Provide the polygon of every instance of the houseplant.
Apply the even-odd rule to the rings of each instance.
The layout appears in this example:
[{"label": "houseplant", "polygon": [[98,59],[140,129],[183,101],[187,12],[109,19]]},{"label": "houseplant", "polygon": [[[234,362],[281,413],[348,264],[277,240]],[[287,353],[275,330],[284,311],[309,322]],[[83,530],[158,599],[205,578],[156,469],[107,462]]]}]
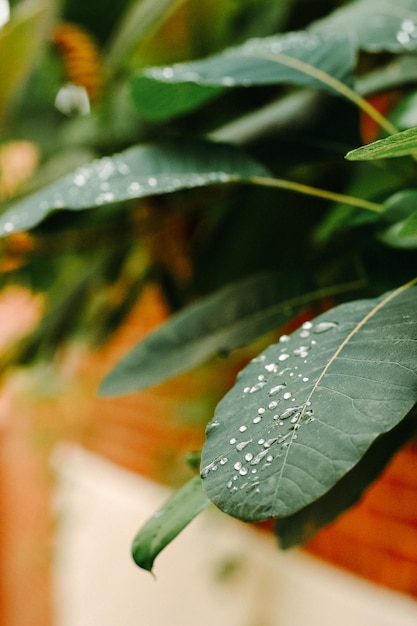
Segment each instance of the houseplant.
[{"label": "houseplant", "polygon": [[[95,114],[58,124],[66,146],[65,157],[87,162],[6,208],[0,220],[0,232],[5,236],[35,228],[40,241],[62,241],[69,231],[77,243],[55,267],[57,279],[47,285],[56,301],[43,326],[12,356],[25,363],[45,348],[51,351],[72,332],[97,339],[110,334],[147,281],[159,280],[175,315],[162,327],[134,348],[104,380],[100,391],[106,396],[132,393],[182,373],[218,354],[226,354],[288,324],[276,343],[255,355],[209,421],[200,472],[143,528],[134,541],[134,559],[149,570],[158,552],[211,501],[230,515],[249,521],[278,518],[277,533],[284,547],[302,543],[356,501],[394,453],[414,432],[416,389],[416,287],[415,130],[415,51],[417,47],[416,3],[410,0],[381,4],[373,0],[319,4],[317,10],[302,2],[289,2],[279,10],[264,2],[253,31],[254,3],[248,1],[238,16],[215,7],[227,28],[193,48],[194,61],[160,58],[138,39],[140,17],[149,16],[148,34],[177,3],[160,1],[153,13],[145,1],[130,6],[137,28],[135,33],[125,20],[105,60],[104,96]],[[70,284],[70,295],[62,303],[54,286]],[[183,273],[178,260],[186,249],[192,271]],[[42,105],[48,100],[39,77],[34,77]],[[28,104],[23,96],[14,118],[18,124]],[[173,254],[163,255],[172,239],[183,244]],[[363,136],[378,142],[359,151]],[[385,96],[374,105],[372,96]]]}]

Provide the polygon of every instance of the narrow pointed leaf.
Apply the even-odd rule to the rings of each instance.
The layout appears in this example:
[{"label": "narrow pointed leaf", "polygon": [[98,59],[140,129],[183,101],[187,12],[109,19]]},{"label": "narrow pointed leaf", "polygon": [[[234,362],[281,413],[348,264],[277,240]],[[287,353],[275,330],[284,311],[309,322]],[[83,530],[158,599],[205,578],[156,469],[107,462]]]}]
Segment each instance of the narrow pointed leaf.
[{"label": "narrow pointed leaf", "polygon": [[273,517],[285,517],[293,514],[322,496],[356,465],[377,437],[395,427],[410,411],[417,399],[417,288],[406,286],[376,299],[356,301],[336,307],[269,348],[242,371],[233,389],[223,398],[207,428],[207,439],[203,450],[201,475],[207,495],[223,511],[241,519],[255,521]]},{"label": "narrow pointed leaf", "polygon": [[176,315],[138,344],[122,359],[103,381],[100,390],[101,394],[107,396],[119,395],[136,391],[161,382],[194,367],[217,354],[227,353],[236,348],[246,345],[263,334],[278,327],[312,302],[339,290],[353,288],[350,284],[316,291],[306,291],[306,278],[295,274],[271,273],[252,277],[226,287],[188,307]]},{"label": "narrow pointed leaf", "polygon": [[405,219],[398,234],[402,238],[413,236],[411,237],[417,237],[417,209],[409,217]]},{"label": "narrow pointed leaf", "polygon": [[353,86],[353,69],[355,58],[352,40],[339,33],[321,35],[304,31],[298,31],[270,37],[249,40],[240,46],[227,49],[221,53],[201,60],[185,63],[179,63],[169,67],[157,67],[146,69],[144,75],[155,80],[170,83],[193,83],[201,85],[227,88],[277,84],[298,84],[328,90],[334,93],[334,89],[317,77],[315,70],[320,70],[323,74],[331,76],[348,85]]},{"label": "narrow pointed leaf", "polygon": [[164,142],[133,147],[119,154],[99,159],[79,168],[72,173],[58,180],[14,205],[0,217],[0,236],[34,227],[38,224],[51,212],[62,209],[80,210],[147,196],[170,193],[183,189],[188,189],[243,180],[253,176],[266,174],[266,169],[237,148],[228,145],[205,141],[184,141],[178,142]]},{"label": "narrow pointed leaf", "polygon": [[414,127],[385,138],[374,142],[351,151],[346,154],[346,159],[353,161],[364,160],[372,160],[384,158],[395,158],[415,154],[417,153],[417,127]]},{"label": "narrow pointed leaf", "polygon": [[170,497],[166,502],[145,524],[135,536],[132,547],[132,556],[138,566],[148,571],[152,571],[155,559],[164,548],[198,515],[207,507],[210,502],[202,489],[201,480],[198,476],[192,479]]}]

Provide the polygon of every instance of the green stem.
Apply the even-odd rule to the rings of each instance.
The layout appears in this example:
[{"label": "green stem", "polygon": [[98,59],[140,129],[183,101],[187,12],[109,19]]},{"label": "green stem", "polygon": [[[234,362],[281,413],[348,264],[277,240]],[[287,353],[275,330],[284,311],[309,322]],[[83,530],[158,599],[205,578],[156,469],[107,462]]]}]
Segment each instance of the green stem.
[{"label": "green stem", "polygon": [[327,85],[345,97],[353,103],[376,122],[380,126],[384,129],[391,135],[398,133],[397,128],[366,100],[352,89],[337,79],[323,71],[300,60],[282,53],[272,55],[266,54],[258,54],[257,56],[268,59],[275,62],[278,62],[311,76],[321,82]]},{"label": "green stem", "polygon": [[359,208],[368,210],[379,213],[383,212],[384,208],[383,205],[355,197],[330,191],[291,181],[280,179],[257,176],[249,177],[249,182],[259,185],[278,188],[285,189],[300,193],[350,205]]}]

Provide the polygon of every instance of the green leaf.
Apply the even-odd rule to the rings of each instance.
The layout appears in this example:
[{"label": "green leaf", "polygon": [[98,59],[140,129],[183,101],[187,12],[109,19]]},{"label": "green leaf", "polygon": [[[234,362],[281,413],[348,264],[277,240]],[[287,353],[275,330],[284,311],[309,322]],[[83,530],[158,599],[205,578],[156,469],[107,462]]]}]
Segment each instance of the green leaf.
[{"label": "green leaf", "polygon": [[192,479],[171,496],[167,501],[145,524],[135,536],[132,547],[132,556],[138,566],[148,571],[152,571],[155,559],[164,548],[198,515],[207,507],[210,502],[202,489],[201,480],[198,476]]},{"label": "green leaf", "polygon": [[417,153],[417,127],[414,127],[374,142],[351,151],[346,154],[346,159],[353,161],[364,160],[371,160],[385,158],[396,158]]},{"label": "green leaf", "polygon": [[0,217],[0,236],[34,227],[53,211],[63,209],[80,210],[152,195],[170,193],[181,190],[245,180],[252,176],[268,174],[266,169],[237,148],[228,145],[205,141],[184,140],[180,142],[171,141],[132,147],[122,153],[96,160],[78,169],[14,205]]},{"label": "green leaf", "polygon": [[321,34],[337,32],[342,32],[353,38],[357,47],[372,53],[387,51],[396,53],[416,51],[417,49],[417,0],[411,0],[358,0],[348,4],[312,26],[311,30]]},{"label": "green leaf", "polygon": [[417,237],[417,210],[415,210],[409,217],[405,219],[398,234],[401,237]]},{"label": "green leaf", "polygon": [[180,0],[136,0],[136,2],[129,4],[128,9],[123,17],[114,34],[110,43],[108,52],[105,60],[107,68],[114,71],[120,66],[133,49],[148,39],[152,34],[169,16],[174,9],[178,7]]},{"label": "green leaf", "polygon": [[183,83],[173,83],[157,82],[141,73],[131,78],[131,95],[136,108],[142,116],[149,120],[158,121],[174,117],[185,113],[195,109],[211,100],[221,93],[223,89],[216,87],[197,85],[191,82]]},{"label": "green leaf", "polygon": [[352,40],[340,34],[321,36],[304,31],[299,31],[263,38],[249,40],[240,46],[227,49],[221,53],[201,60],[185,63],[179,63],[169,67],[156,67],[147,69],[144,75],[157,81],[168,83],[194,83],[200,85],[221,87],[225,88],[280,84],[296,84],[328,90],[334,93],[334,89],[316,75],[318,69],[321,76],[330,76],[350,86],[354,83],[352,69],[355,61]]},{"label": "green leaf", "polygon": [[415,420],[417,416],[416,410],[414,408],[408,416],[393,429],[377,438],[359,462],[325,494],[314,502],[292,515],[277,521],[276,531],[281,547],[287,549],[304,543],[311,539],[321,528],[333,521],[349,508],[358,502],[371,482],[375,480],[395,453],[415,432]]},{"label": "green leaf", "polygon": [[379,240],[388,245],[395,248],[406,249],[412,249],[417,248],[416,215],[417,190],[413,189],[406,189],[391,196],[384,204],[385,210],[381,217],[378,235]]},{"label": "green leaf", "polygon": [[234,387],[219,403],[213,419],[207,427],[207,439],[203,449],[201,475],[207,496],[224,512],[247,521],[257,521],[272,517],[285,517],[293,514],[322,496],[356,465],[377,437],[395,427],[409,412],[417,400],[417,319],[415,314],[417,303],[417,287],[410,288],[410,284],[376,299],[356,301],[341,305],[307,323],[290,336],[286,336],[255,359],[241,372]]},{"label": "green leaf", "polygon": [[101,395],[112,396],[130,393],[154,385],[193,368],[214,355],[227,353],[234,349],[248,344],[263,334],[278,327],[312,302],[339,291],[352,288],[352,284],[336,286],[306,293],[306,277],[286,272],[286,274],[272,273],[254,276],[225,287],[181,311],[135,346],[116,366],[103,381],[100,388]]},{"label": "green leaf", "polygon": [[24,2],[12,12],[11,20],[0,30],[0,78],[1,82],[0,97],[0,112],[3,110],[9,99],[22,84],[31,68],[40,48],[48,14],[49,0],[38,0],[34,2]]}]

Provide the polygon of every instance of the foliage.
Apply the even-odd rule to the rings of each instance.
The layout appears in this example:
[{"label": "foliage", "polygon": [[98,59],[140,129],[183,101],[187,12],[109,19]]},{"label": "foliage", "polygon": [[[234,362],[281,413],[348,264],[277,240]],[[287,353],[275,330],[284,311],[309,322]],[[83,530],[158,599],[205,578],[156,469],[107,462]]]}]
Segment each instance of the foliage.
[{"label": "foliage", "polygon": [[[139,532],[133,544],[137,564],[151,570],[156,555],[211,501],[228,514],[250,522],[274,517],[282,546],[299,544],[354,503],[413,429],[417,393],[416,174],[417,131],[406,123],[416,118],[417,1],[405,0],[308,3],[302,0],[222,2],[161,0],[112,4],[105,21],[92,17],[108,10],[97,2],[66,1],[58,11],[40,1],[16,3],[9,23],[0,32],[0,46],[17,51],[2,74],[0,141],[5,144],[20,138],[35,145],[43,159],[37,173],[5,201],[0,221],[4,283],[23,281],[48,295],[48,314],[35,333],[2,362],[30,363],[78,336],[92,341],[110,335],[148,281],[159,281],[174,312],[168,322],[131,350],[102,383],[101,392],[108,395],[131,393],[175,376],[219,354],[224,356],[241,346],[264,341],[264,349],[249,362],[208,420],[200,477],[194,477]],[[192,267],[190,276],[180,271],[174,252],[163,261],[160,252],[179,223],[186,236],[175,243]],[[8,270],[8,243],[30,228],[30,243]],[[58,23],[70,19],[73,24],[55,42]],[[31,34],[29,56],[19,42],[28,28]],[[82,48],[87,33],[92,41],[73,59],[75,39]],[[109,287],[120,289],[116,305],[108,298]],[[271,331],[282,337],[268,348]],[[71,46],[65,43],[66,32],[73,33]]]}]

